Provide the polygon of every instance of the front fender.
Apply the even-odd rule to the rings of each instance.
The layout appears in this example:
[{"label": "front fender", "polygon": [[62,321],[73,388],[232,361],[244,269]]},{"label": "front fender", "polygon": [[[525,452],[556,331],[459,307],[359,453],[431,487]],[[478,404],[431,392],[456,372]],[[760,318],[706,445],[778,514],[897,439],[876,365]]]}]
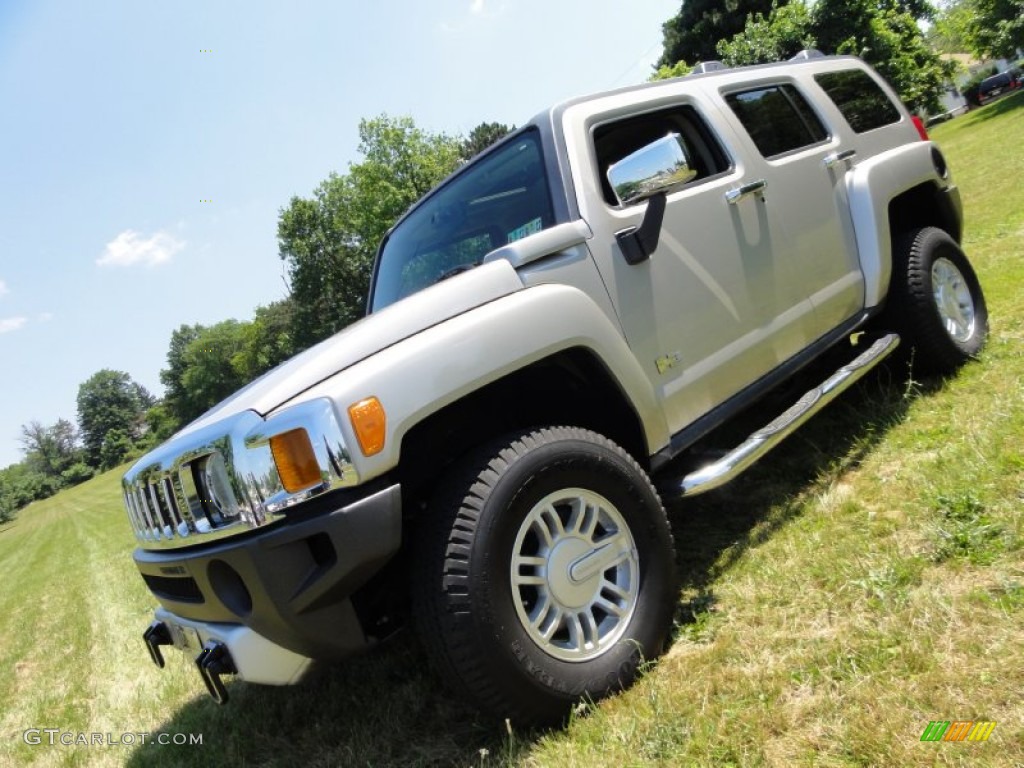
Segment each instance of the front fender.
[{"label": "front fender", "polygon": [[[364,482],[397,466],[403,437],[416,424],[447,405],[519,369],[564,350],[583,347],[603,362],[640,418],[649,451],[654,452],[668,443],[668,427],[653,389],[617,327],[586,293],[567,285],[545,284],[505,296],[434,326],[377,353],[283,404],[282,409],[314,397],[329,397],[334,403],[359,476]],[[370,396],[376,396],[385,409],[387,422],[385,448],[369,458],[361,454],[346,412],[350,405]]]}]

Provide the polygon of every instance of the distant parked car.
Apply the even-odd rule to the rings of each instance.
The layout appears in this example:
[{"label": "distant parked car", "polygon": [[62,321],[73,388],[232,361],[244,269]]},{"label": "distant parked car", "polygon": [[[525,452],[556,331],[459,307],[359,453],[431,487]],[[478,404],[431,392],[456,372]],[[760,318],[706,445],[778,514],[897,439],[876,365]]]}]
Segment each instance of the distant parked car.
[{"label": "distant parked car", "polygon": [[1011,71],[1000,73],[987,78],[981,83],[978,96],[979,100],[982,105],[991,101],[1002,95],[1009,93],[1021,86],[1021,81],[1019,73]]}]

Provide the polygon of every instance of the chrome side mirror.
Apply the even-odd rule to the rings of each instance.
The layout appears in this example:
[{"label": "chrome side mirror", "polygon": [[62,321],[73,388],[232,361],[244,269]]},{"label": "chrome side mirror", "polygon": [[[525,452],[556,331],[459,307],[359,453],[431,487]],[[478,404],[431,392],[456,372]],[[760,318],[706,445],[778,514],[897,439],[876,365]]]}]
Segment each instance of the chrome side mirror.
[{"label": "chrome side mirror", "polygon": [[626,205],[646,199],[660,193],[668,194],[675,191],[696,177],[697,171],[691,168],[680,134],[674,132],[642,147],[610,166],[607,171],[607,177],[619,205]]}]

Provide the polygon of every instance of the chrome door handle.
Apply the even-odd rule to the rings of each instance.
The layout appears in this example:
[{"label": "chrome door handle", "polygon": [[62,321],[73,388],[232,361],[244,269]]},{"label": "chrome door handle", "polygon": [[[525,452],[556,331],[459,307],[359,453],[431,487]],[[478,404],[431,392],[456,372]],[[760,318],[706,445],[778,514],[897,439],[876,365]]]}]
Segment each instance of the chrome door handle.
[{"label": "chrome door handle", "polygon": [[767,186],[766,180],[760,179],[730,190],[725,193],[725,199],[730,204],[735,204],[744,198],[752,194],[762,194]]},{"label": "chrome door handle", "polygon": [[853,159],[856,155],[856,150],[851,149],[826,155],[823,161],[824,165],[827,169],[831,169],[845,161]]}]

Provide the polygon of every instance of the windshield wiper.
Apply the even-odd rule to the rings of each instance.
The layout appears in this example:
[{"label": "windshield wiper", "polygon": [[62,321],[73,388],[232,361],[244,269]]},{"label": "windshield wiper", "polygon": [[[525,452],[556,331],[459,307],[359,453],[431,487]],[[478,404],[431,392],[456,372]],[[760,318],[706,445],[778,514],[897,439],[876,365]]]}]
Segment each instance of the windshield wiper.
[{"label": "windshield wiper", "polygon": [[435,280],[435,284],[445,280],[456,275],[474,268],[479,265],[479,261],[470,263],[458,265],[440,274]]}]

